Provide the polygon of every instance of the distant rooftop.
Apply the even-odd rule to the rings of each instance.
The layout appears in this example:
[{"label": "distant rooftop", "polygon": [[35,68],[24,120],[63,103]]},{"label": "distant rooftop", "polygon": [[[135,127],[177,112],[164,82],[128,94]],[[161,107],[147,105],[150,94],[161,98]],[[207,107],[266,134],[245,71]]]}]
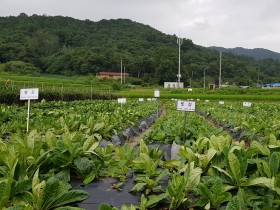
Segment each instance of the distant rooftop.
[{"label": "distant rooftop", "polygon": [[265,84],[260,85],[263,87],[280,87],[280,83],[269,83]]}]

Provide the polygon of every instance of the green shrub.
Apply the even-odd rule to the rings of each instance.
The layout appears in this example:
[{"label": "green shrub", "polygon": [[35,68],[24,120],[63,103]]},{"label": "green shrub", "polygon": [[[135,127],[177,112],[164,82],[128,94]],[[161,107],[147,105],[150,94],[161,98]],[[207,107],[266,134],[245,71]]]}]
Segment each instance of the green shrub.
[{"label": "green shrub", "polygon": [[27,62],[19,61],[10,61],[5,64],[4,71],[9,72],[11,72],[21,74],[35,75],[39,75],[39,69],[32,64]]}]

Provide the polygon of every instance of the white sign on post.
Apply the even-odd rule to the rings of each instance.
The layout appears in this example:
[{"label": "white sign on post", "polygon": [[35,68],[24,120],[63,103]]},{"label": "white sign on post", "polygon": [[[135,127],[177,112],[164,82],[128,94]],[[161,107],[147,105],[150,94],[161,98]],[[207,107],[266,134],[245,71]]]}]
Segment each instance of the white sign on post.
[{"label": "white sign on post", "polygon": [[224,104],[224,101],[219,101],[219,104]]},{"label": "white sign on post", "polygon": [[160,96],[160,91],[157,89],[155,89],[154,92],[154,96],[155,98],[159,98]]},{"label": "white sign on post", "polygon": [[251,102],[243,102],[243,107],[251,107]]},{"label": "white sign on post", "polygon": [[37,88],[32,88],[28,89],[20,89],[20,100],[27,100],[38,99],[39,91],[39,89]]},{"label": "white sign on post", "polygon": [[120,104],[125,103],[126,103],[126,98],[118,98],[118,103],[122,103]]},{"label": "white sign on post", "polygon": [[33,100],[38,99],[39,91],[39,89],[37,88],[31,88],[27,89],[20,89],[20,100],[28,100],[28,104],[27,119],[27,133],[29,130],[29,126],[30,110],[30,100]]},{"label": "white sign on post", "polygon": [[177,110],[181,111],[185,111],[194,112],[195,110],[195,101],[188,101],[178,100],[177,103]]},{"label": "white sign on post", "polygon": [[139,98],[139,102],[143,102],[144,100],[144,98]]}]

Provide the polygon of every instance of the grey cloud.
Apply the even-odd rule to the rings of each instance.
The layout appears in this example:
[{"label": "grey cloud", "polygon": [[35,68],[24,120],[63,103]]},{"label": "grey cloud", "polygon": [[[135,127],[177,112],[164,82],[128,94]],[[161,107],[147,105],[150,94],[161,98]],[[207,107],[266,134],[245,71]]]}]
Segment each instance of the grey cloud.
[{"label": "grey cloud", "polygon": [[261,47],[280,52],[280,41],[279,37],[280,31],[279,27],[280,23],[280,14],[278,10],[280,7],[280,0],[178,0],[78,0],[30,0],[26,1],[20,0],[0,0],[1,5],[0,12],[1,16],[17,15],[21,12],[25,12],[29,15],[36,14],[41,15],[43,14],[68,16],[79,19],[89,19],[95,21],[103,19],[109,19],[126,18],[148,25],[167,34],[178,34],[179,30],[181,31],[181,37],[192,39],[196,45],[209,46],[213,45],[227,47],[233,47],[240,46],[250,48]]}]

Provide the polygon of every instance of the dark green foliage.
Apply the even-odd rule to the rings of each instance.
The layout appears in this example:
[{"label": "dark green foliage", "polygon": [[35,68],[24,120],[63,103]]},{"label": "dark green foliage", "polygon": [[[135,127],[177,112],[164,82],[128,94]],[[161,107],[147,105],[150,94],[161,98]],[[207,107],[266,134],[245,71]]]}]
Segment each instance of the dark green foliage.
[{"label": "dark green foliage", "polygon": [[[176,42],[177,38],[175,35],[167,35],[148,26],[127,19],[107,20],[103,20],[96,22],[87,20],[83,21],[67,17],[55,16],[57,17],[32,15],[33,16],[22,15],[15,17],[0,17],[0,63],[6,63],[12,61],[22,61],[32,64],[43,72],[70,75],[85,75],[90,74],[95,75],[101,71],[108,71],[119,72],[121,60],[130,76],[143,79],[147,83],[158,83],[162,84],[165,81],[176,81],[178,69],[178,46]],[[234,83],[238,85],[254,85],[258,83],[279,82],[280,70],[278,61],[272,59],[268,59],[257,61],[248,57],[239,56],[229,53],[223,53],[222,66],[223,82]],[[206,83],[217,83],[218,79],[219,61],[219,52],[196,45],[189,39],[184,39],[181,48],[181,72],[182,76],[181,80],[187,87],[191,83],[193,87],[203,85],[203,69],[209,67],[206,71]]]},{"label": "dark green foliage", "polygon": [[33,64],[21,61],[10,61],[6,63],[5,66],[4,70],[8,72],[18,73],[19,74],[27,74],[32,75],[34,76],[39,74],[39,69],[34,66]]}]

